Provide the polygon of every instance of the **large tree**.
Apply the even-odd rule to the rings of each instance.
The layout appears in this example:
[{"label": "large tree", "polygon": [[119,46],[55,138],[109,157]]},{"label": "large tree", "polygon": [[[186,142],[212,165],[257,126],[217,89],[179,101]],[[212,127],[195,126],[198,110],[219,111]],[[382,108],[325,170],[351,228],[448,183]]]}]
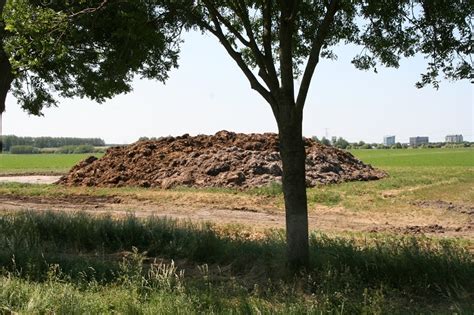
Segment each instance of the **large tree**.
[{"label": "large tree", "polygon": [[[450,1],[438,0],[400,0],[396,1],[338,0],[149,0],[136,2],[151,8],[151,14],[176,18],[174,25],[197,29],[215,36],[249,81],[251,88],[259,93],[270,105],[278,125],[281,157],[283,164],[283,186],[286,214],[288,257],[290,265],[299,267],[307,264],[309,255],[307,206],[305,172],[305,151],[302,135],[303,110],[313,76],[322,58],[337,59],[332,49],[338,45],[355,45],[361,47],[361,52],[355,56],[352,62],[359,70],[374,70],[379,65],[398,68],[400,58],[421,55],[427,58],[427,70],[416,85],[420,87],[431,84],[438,88],[439,78],[443,76],[453,80],[469,78],[473,70],[471,36],[474,2],[467,0]],[[45,71],[37,71],[39,81],[48,83],[57,82],[56,77],[51,77],[50,72],[71,75],[87,89],[74,87],[70,81],[59,80],[59,91],[65,90],[64,96],[88,96],[99,100],[114,95],[101,93],[103,86],[87,82],[97,82],[97,65],[101,65],[101,57],[95,57],[90,60],[91,67],[87,70],[76,64],[72,68],[68,65],[52,63]],[[111,36],[111,44],[121,43],[116,47],[118,56],[126,49],[134,48],[123,43],[123,38]],[[140,62],[150,62],[147,58],[130,65],[117,62],[122,75],[128,67],[138,71]],[[153,24],[159,34],[172,34],[167,23]],[[99,16],[103,23],[117,23],[113,12]],[[66,45],[68,54],[83,48],[72,40]],[[127,31],[139,36],[143,30],[134,26],[120,30],[120,34]],[[141,38],[145,46],[157,39],[153,36]],[[159,60],[164,51],[158,49],[153,56]],[[32,60],[29,52],[17,60]],[[122,88],[113,91],[127,91],[128,82],[123,82]],[[334,92],[342,92],[340,86],[335,81]],[[145,77],[153,77],[156,72],[145,72]],[[14,52],[26,44],[20,42],[16,49],[9,49]],[[164,36],[164,42],[172,42],[169,36]],[[135,19],[125,20],[133,25]],[[95,26],[90,23],[89,28],[93,31]],[[76,32],[84,29],[72,27]],[[106,30],[113,33],[114,27]],[[35,42],[27,39],[26,43]]]},{"label": "large tree", "polygon": [[[192,25],[215,36],[242,71],[250,83],[251,88],[258,92],[270,105],[278,125],[281,157],[283,165],[283,188],[285,203],[288,257],[290,265],[298,267],[306,265],[309,257],[307,204],[305,174],[305,151],[302,135],[303,110],[313,76],[321,58],[337,59],[332,49],[337,45],[357,45],[362,48],[360,54],[354,56],[352,63],[359,69],[376,71],[377,64],[398,68],[401,57],[410,57],[420,54],[427,58],[429,67],[416,86],[422,87],[428,83],[438,87],[438,79],[441,74],[450,79],[464,79],[470,77],[473,67],[471,56],[472,50],[472,28],[474,3],[470,1],[416,0],[380,1],[354,0],[203,0],[189,2],[182,14],[187,14]],[[340,86],[334,81],[334,92],[342,92]],[[301,80],[301,84],[295,84],[296,77]]]}]

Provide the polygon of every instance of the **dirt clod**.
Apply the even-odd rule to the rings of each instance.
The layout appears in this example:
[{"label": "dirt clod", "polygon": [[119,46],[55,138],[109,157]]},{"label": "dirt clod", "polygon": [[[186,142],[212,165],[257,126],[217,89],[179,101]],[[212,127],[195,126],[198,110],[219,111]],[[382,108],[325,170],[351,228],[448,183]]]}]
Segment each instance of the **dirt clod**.
[{"label": "dirt clod", "polygon": [[[132,186],[170,188],[178,186],[201,187],[259,187],[281,181],[282,171],[281,161],[278,149],[278,136],[272,133],[258,134],[241,134],[225,131],[221,131],[212,136],[200,135],[193,137],[186,135],[175,137],[168,137],[153,141],[140,141],[128,146],[110,148],[101,159],[88,158],[76,165],[67,175],[62,177],[58,183],[70,186],[104,186],[109,187]],[[363,181],[379,179],[385,177],[386,173],[363,163],[348,152],[319,144],[312,140],[305,138],[307,186],[311,187],[321,184],[328,184],[349,181]]]}]

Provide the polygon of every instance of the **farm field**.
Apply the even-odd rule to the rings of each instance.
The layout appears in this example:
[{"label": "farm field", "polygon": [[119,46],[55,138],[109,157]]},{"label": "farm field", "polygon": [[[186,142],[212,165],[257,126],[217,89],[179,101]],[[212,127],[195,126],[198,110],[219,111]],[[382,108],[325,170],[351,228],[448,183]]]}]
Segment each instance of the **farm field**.
[{"label": "farm field", "polygon": [[[388,177],[378,181],[345,183],[308,189],[312,262],[307,272],[294,276],[284,269],[284,216],[281,186],[277,184],[248,190],[179,188],[168,190],[126,187],[116,188],[63,187],[54,185],[0,184],[0,267],[0,309],[5,312],[108,313],[270,313],[293,314],[309,313],[358,314],[427,313],[469,314],[473,313],[474,241],[474,149],[416,149],[410,150],[353,150],[353,154],[362,160],[388,172]],[[45,155],[32,156],[23,173],[43,173],[44,168],[29,165],[48,165],[49,172],[60,173],[75,163],[68,154],[44,164]],[[17,161],[0,156],[0,168],[3,173],[15,173]]]},{"label": "farm field", "polygon": [[98,156],[102,154],[92,154],[87,154],[0,154],[0,175],[11,174],[64,174],[75,164],[91,155]]},{"label": "farm field", "polygon": [[[400,232],[412,228],[439,236],[444,235],[473,238],[471,213],[474,203],[474,149],[437,150],[422,149],[418,150],[356,150],[352,152],[364,161],[387,171],[389,176],[383,180],[364,182],[351,182],[308,189],[308,198],[311,227],[325,232],[358,231]],[[158,215],[212,222],[248,224],[260,228],[284,228],[283,201],[280,184],[275,184],[265,187],[245,190],[210,188],[205,189],[177,188],[170,190],[135,188],[131,187],[111,188],[66,187],[54,185],[13,184],[0,184],[0,202],[5,202],[4,208],[15,210],[30,208],[47,210],[52,209],[112,212],[121,216],[131,210],[138,216]],[[411,153],[415,161],[420,161],[420,154],[425,157],[429,166],[417,165],[401,165],[400,159],[406,160]],[[31,158],[41,160],[44,156],[31,156]],[[59,172],[58,168],[51,164],[51,169]],[[26,173],[35,173],[31,167]],[[9,172],[13,169],[4,168]]]},{"label": "farm field", "polygon": [[389,149],[375,150],[365,149],[351,150],[350,152],[363,161],[379,167],[394,167],[398,166],[403,167],[428,167],[432,166],[437,167],[474,167],[474,148],[451,148],[427,149]]}]

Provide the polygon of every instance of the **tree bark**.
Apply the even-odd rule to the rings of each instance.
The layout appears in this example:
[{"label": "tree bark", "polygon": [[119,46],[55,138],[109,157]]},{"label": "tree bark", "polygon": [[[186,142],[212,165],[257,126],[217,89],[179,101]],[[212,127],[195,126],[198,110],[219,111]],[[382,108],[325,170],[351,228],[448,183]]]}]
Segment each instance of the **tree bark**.
[{"label": "tree bark", "polygon": [[5,105],[6,97],[10,89],[11,83],[13,79],[13,75],[11,70],[11,66],[7,57],[1,45],[2,42],[0,40],[0,154],[3,153],[2,128],[3,121],[2,120],[2,115],[5,110]]},{"label": "tree bark", "polygon": [[0,114],[5,111],[5,103],[6,97],[10,89],[11,84],[13,80],[13,76],[11,66],[7,56],[3,48],[3,41],[6,36],[6,32],[4,28],[4,24],[2,16],[4,7],[7,0],[0,0]]},{"label": "tree bark", "polygon": [[4,28],[3,15],[3,10],[7,0],[0,0],[0,153],[3,153],[2,130],[2,114],[5,110],[5,105],[6,97],[10,89],[10,87],[14,77],[13,76],[11,66],[7,56],[3,48],[3,42],[6,35],[6,32]]},{"label": "tree bark", "polygon": [[9,62],[8,58],[3,49],[0,45],[0,114],[5,111],[5,105],[6,97],[10,89],[13,77],[11,70],[11,66]]},{"label": "tree bark", "polygon": [[302,111],[297,110],[293,102],[287,100],[284,105],[279,107],[284,110],[281,111],[278,121],[280,153],[283,166],[283,176],[282,180],[286,214],[286,227],[287,255],[290,268],[296,270],[307,267],[309,263],[308,217],[306,189],[305,164],[306,156],[302,134]]}]

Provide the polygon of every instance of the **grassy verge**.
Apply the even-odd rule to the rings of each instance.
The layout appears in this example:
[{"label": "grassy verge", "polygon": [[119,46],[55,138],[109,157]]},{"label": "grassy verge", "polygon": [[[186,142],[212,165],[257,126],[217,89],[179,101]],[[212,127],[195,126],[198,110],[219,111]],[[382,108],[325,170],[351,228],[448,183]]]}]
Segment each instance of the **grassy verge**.
[{"label": "grassy verge", "polygon": [[95,217],[83,214],[47,213],[24,213],[0,216],[0,309],[5,312],[36,313],[187,313],[279,313],[284,314],[319,313],[350,314],[415,313],[431,312],[442,313],[472,313],[474,266],[472,255],[457,241],[439,240],[388,235],[368,235],[348,237],[333,237],[317,234],[311,235],[311,266],[306,272],[295,275],[287,272],[284,266],[284,233],[279,230],[268,231],[263,235],[244,234],[239,227],[218,228],[208,224],[195,224],[165,219],[150,218],[142,220],[132,216],[118,220],[107,216]]}]

